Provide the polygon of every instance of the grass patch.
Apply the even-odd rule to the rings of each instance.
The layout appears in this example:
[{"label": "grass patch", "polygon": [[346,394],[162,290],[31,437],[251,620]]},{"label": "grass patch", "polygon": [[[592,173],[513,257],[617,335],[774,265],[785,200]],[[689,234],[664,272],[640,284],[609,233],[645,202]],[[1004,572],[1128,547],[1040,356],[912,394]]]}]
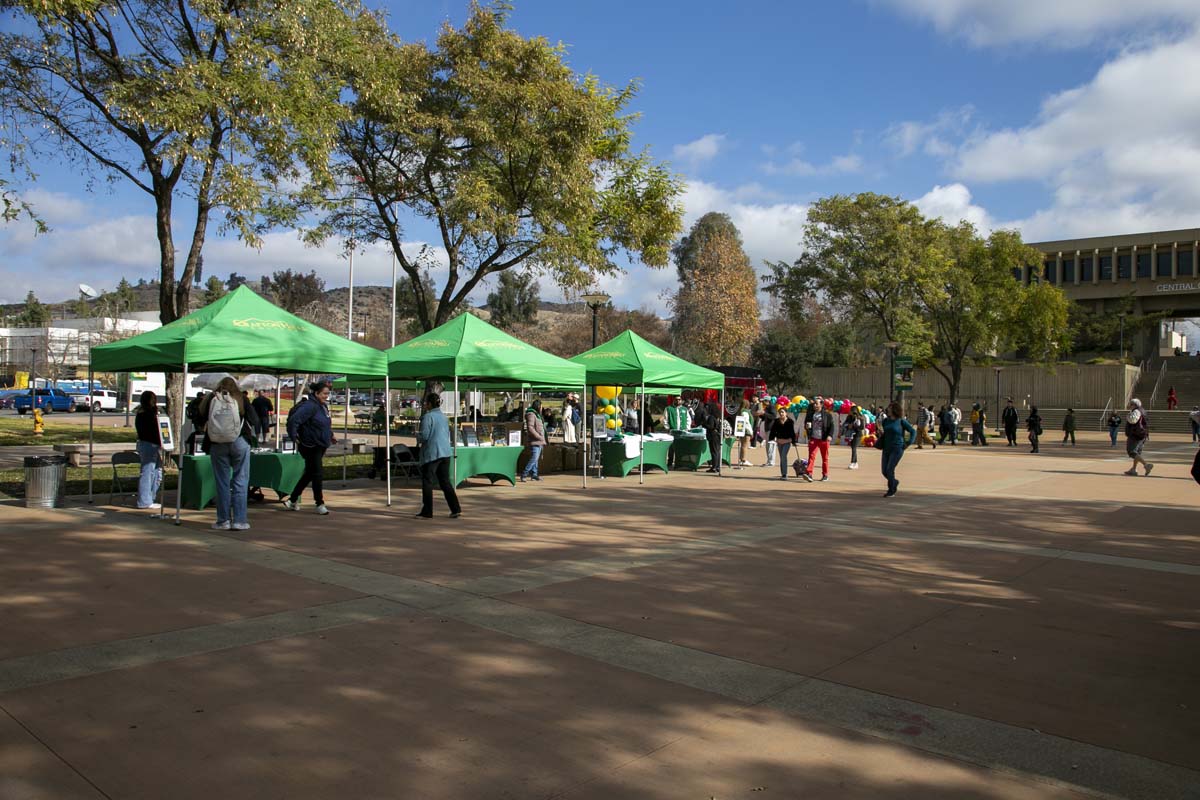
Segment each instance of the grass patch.
[{"label": "grass patch", "polygon": [[[31,415],[12,417],[0,417],[0,446],[50,445],[72,443],[86,443],[88,439],[88,426],[71,423],[65,424],[56,424],[56,414],[45,415],[45,434],[36,437],[33,433],[33,419]],[[98,443],[131,443],[136,441],[136,433],[133,427],[126,428],[98,427],[94,431],[94,441]]]},{"label": "grass patch", "polygon": [[[0,470],[0,495],[12,498],[24,498],[24,468]],[[85,467],[67,467],[66,495],[86,495],[88,491],[88,471]],[[112,481],[112,465],[105,463],[94,466],[93,493],[97,496],[109,494]],[[347,456],[347,477],[351,479],[365,477],[373,461],[373,456],[368,454]],[[140,468],[136,465],[121,465],[116,469],[124,492],[135,491]],[[324,476],[325,481],[341,480],[342,461],[340,456],[331,456],[325,459]],[[177,471],[169,466],[164,471],[163,486],[166,491],[173,491],[177,485]]]}]

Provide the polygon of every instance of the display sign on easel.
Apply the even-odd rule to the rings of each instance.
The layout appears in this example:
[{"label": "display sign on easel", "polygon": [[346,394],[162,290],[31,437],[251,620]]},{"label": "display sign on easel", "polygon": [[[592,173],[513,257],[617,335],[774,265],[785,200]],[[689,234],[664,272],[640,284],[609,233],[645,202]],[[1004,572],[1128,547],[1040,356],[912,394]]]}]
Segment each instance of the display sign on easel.
[{"label": "display sign on easel", "polygon": [[160,433],[161,449],[168,452],[172,452],[174,448],[174,443],[170,418],[164,414],[157,417]]},{"label": "display sign on easel", "polygon": [[606,424],[608,417],[603,414],[592,414],[592,434],[594,439],[608,439],[610,434]]},{"label": "display sign on easel", "polygon": [[740,439],[746,436],[750,435],[749,427],[745,418],[740,416],[735,419],[734,432],[734,437]]}]

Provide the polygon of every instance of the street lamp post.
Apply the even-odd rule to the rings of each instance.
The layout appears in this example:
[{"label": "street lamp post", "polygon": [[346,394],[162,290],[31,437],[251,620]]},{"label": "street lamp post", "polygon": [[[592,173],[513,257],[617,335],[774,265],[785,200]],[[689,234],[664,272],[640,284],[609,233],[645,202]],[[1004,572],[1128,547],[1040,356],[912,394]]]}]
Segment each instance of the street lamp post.
[{"label": "street lamp post", "polygon": [[895,358],[896,351],[900,344],[899,342],[891,341],[883,343],[889,350],[889,368],[888,391],[888,404],[896,399]]},{"label": "street lamp post", "polygon": [[581,299],[591,308],[593,313],[592,326],[592,348],[598,347],[598,310],[609,302],[611,298],[609,295],[601,292],[584,294]]},{"label": "street lamp post", "polygon": [[1123,365],[1125,362],[1125,346],[1124,327],[1125,313],[1119,314],[1120,326],[1120,358]]},{"label": "street lamp post", "polygon": [[996,428],[996,434],[999,435],[1001,422],[1000,417],[999,396],[1000,398],[1000,375],[1003,367],[994,366],[995,376],[995,404],[993,412]]}]

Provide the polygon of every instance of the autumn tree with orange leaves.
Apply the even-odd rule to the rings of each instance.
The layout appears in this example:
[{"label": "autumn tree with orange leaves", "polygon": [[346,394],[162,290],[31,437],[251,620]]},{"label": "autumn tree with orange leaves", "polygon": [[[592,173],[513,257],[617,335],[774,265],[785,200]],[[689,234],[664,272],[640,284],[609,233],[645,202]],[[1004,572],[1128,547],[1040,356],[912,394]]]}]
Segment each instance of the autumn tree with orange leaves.
[{"label": "autumn tree with orange leaves", "polygon": [[671,300],[673,348],[682,357],[704,364],[733,365],[746,363],[751,345],[759,336],[759,309],[757,295],[757,277],[743,248],[740,233],[727,215],[713,212],[702,216],[672,251],[679,279],[679,288]]}]

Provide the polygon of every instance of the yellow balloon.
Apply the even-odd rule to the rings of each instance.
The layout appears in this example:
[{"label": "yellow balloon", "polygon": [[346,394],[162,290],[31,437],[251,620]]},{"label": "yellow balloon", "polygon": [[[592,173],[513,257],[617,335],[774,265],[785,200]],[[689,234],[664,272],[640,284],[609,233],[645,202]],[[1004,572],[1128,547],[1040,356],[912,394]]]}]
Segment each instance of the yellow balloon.
[{"label": "yellow balloon", "polygon": [[603,412],[608,415],[614,415],[616,412],[616,407],[611,404],[604,407]]},{"label": "yellow balloon", "polygon": [[595,389],[597,396],[605,400],[613,400],[619,392],[618,388],[611,386],[596,386]]},{"label": "yellow balloon", "polygon": [[608,429],[613,429],[616,427],[616,423],[613,419],[609,419],[604,423]]},{"label": "yellow balloon", "polygon": [[792,403],[794,404],[798,404],[802,402],[804,398],[800,395],[799,395],[792,397]]},{"label": "yellow balloon", "polygon": [[622,394],[622,387],[618,386],[617,387],[613,387],[615,388],[615,392],[618,396]]},{"label": "yellow balloon", "polygon": [[614,421],[616,425],[616,426],[620,427],[623,423],[620,417],[616,417]]}]

